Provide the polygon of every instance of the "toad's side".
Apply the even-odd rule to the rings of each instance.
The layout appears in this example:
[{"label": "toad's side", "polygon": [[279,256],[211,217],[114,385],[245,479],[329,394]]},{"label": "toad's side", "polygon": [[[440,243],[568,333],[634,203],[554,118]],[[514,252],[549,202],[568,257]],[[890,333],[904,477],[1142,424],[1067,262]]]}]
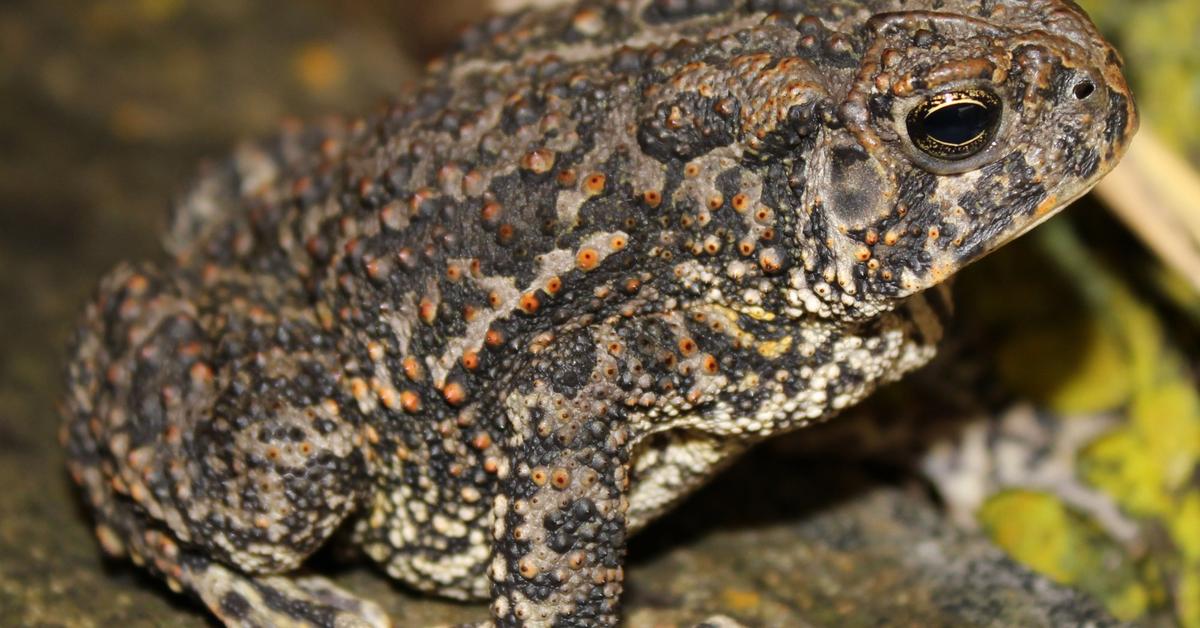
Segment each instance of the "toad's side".
[{"label": "toad's side", "polygon": [[170,264],[121,265],[104,279],[73,344],[63,437],[105,551],[127,556],[201,599],[229,625],[385,625],[384,613],[318,577],[288,575],[340,527],[390,574],[416,588],[457,598],[490,598],[496,625],[608,626],[617,623],[625,539],[754,442],[831,415],[931,358],[949,305],[939,282],[1082,195],[1120,156],[1137,123],[1116,55],[1073,3],[1053,1],[665,2],[641,0],[583,5],[492,20],[468,34],[461,51],[434,66],[424,88],[369,118],[286,130],[277,140],[247,149],[205,175],[180,204],[169,236]]}]

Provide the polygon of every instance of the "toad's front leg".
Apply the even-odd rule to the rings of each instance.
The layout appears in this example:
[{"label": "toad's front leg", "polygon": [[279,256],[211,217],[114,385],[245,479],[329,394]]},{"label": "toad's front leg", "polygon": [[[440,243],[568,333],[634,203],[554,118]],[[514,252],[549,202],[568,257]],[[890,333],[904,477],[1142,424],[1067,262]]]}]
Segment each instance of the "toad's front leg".
[{"label": "toad's front leg", "polygon": [[594,334],[582,331],[556,341],[520,374],[504,402],[510,437],[507,442],[509,462],[494,507],[493,547],[490,574],[493,584],[492,614],[497,626],[609,626],[617,624],[626,543],[629,473],[630,428],[618,380],[625,365],[611,356],[596,351]]}]

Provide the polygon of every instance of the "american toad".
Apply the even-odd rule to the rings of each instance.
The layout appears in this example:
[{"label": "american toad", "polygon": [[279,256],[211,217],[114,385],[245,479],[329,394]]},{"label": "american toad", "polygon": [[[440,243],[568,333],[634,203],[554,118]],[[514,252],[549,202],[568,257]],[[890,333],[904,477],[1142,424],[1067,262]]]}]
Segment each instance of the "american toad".
[{"label": "american toad", "polygon": [[1116,163],[1136,127],[1136,116],[1117,55],[1070,0],[623,0],[497,17],[467,33],[459,50],[433,65],[422,87],[368,118],[293,128],[205,173],[178,206],[168,238],[171,263],[121,265],[103,280],[73,343],[63,438],[105,551],[126,556],[200,599],[227,625],[388,623],[377,607],[312,576],[288,575],[339,529],[391,575],[418,589],[458,598],[489,598],[495,625],[615,625],[626,539],[755,442],[830,416],[931,358],[950,307],[942,280],[1077,199]]}]

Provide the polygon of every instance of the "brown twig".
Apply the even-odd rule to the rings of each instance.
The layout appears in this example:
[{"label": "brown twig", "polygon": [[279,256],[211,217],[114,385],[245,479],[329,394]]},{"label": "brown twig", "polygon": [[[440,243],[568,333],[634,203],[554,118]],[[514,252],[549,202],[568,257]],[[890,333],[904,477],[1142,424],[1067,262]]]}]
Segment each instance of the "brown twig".
[{"label": "brown twig", "polygon": [[1149,128],[1143,128],[1134,140],[1122,162],[1095,189],[1102,202],[1165,263],[1181,275],[1195,290],[1200,291],[1200,175],[1184,159],[1173,152]]}]

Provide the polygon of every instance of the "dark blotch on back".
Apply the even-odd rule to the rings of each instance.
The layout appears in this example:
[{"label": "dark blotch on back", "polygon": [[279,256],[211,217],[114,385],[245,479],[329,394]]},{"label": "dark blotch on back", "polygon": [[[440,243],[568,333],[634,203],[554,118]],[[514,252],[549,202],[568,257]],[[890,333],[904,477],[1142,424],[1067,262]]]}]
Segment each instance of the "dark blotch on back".
[{"label": "dark blotch on back", "polygon": [[588,383],[592,371],[596,364],[596,344],[590,333],[580,332],[570,340],[570,347],[560,352],[553,364],[545,367],[554,371],[539,374],[535,379],[552,382],[555,390],[568,398],[574,397],[583,386]]},{"label": "dark blotch on back", "polygon": [[[649,117],[640,122],[637,135],[639,144],[645,153],[663,162],[679,159],[686,161],[707,153],[716,148],[729,145],[735,140],[737,121],[740,117],[740,103],[733,102],[729,115],[723,116],[716,111],[716,99],[703,97],[693,92],[687,92],[668,102],[661,103]],[[683,121],[676,127],[671,121],[677,110]]]}]

